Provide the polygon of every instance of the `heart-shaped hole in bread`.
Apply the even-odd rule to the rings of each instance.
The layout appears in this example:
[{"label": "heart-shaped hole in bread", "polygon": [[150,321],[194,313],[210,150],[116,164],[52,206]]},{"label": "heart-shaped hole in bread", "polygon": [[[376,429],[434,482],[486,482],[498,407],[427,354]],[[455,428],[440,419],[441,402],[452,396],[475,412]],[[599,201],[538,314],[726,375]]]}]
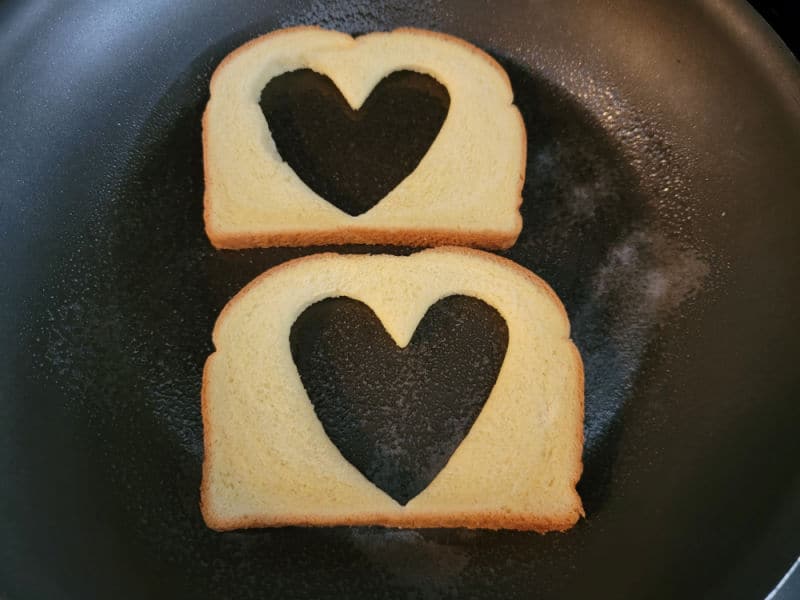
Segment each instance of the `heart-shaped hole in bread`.
[{"label": "heart-shaped hole in bread", "polygon": [[408,346],[401,348],[396,345],[372,310],[361,302],[347,298],[330,298],[313,304],[302,313],[291,329],[290,342],[292,355],[306,391],[327,434],[345,458],[370,480],[400,503],[405,504],[424,489],[443,468],[472,426],[493,388],[507,349],[509,327],[495,308],[476,298],[454,295],[443,299],[431,306],[419,324]]},{"label": "heart-shaped hole in bread", "polygon": [[280,156],[307,186],[321,197],[351,216],[366,213],[414,171],[438,135],[449,110],[450,97],[446,88],[431,76],[411,71],[395,71],[379,82],[359,110],[353,110],[331,79],[309,69],[298,69],[272,78],[262,91],[260,105]]}]

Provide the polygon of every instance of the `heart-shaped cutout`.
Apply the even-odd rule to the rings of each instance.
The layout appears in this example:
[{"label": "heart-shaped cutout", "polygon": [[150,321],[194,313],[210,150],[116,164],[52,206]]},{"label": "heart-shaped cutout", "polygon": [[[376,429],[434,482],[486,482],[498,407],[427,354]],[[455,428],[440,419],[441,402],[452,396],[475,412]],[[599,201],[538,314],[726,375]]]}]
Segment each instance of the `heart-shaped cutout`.
[{"label": "heart-shaped cutout", "polygon": [[304,183],[321,197],[353,217],[368,211],[414,171],[434,141],[448,113],[450,98],[446,88],[432,77],[412,71],[396,71],[379,82],[359,110],[353,110],[331,79],[307,68],[281,74],[271,79],[262,91],[260,105],[279,153]]},{"label": "heart-shaped cutout", "polygon": [[433,305],[420,322],[409,345],[400,349],[387,333],[373,311],[363,303],[347,298],[330,298],[312,305],[301,314],[292,327],[290,338],[292,355],[304,386],[326,433],[348,461],[376,485],[402,504],[419,494],[441,470],[469,431],[493,388],[507,349],[509,328],[497,310],[478,299],[465,296],[450,296]]}]

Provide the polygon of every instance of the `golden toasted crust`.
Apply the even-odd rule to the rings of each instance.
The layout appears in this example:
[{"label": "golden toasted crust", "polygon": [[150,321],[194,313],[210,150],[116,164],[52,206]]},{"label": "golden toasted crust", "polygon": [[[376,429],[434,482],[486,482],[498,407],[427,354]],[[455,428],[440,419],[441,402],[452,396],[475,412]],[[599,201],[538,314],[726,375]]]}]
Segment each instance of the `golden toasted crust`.
[{"label": "golden toasted crust", "polygon": [[211,442],[212,422],[208,414],[207,404],[207,390],[210,367],[216,353],[212,353],[205,362],[202,379],[201,392],[201,412],[204,435],[203,434],[204,442],[203,446],[204,450],[204,456],[202,466],[202,474],[200,490],[200,507],[203,518],[208,526],[217,529],[212,525],[219,521],[207,505],[206,499],[209,493],[208,487],[209,483],[209,472],[210,464],[209,457],[213,449]]},{"label": "golden toasted crust", "polygon": [[[586,516],[576,492],[577,512],[571,512],[560,518],[546,518],[536,515],[525,515],[496,512],[480,512],[445,515],[389,515],[378,513],[366,513],[333,519],[303,514],[273,519],[257,516],[226,519],[214,514],[205,501],[207,494],[209,459],[213,448],[210,443],[211,421],[208,415],[207,396],[208,375],[215,352],[208,357],[204,368],[201,392],[201,410],[204,429],[204,455],[200,505],[203,518],[209,528],[219,531],[249,528],[293,526],[343,526],[370,525],[401,528],[421,528],[454,527],[489,529],[512,529],[545,533],[549,531],[564,531],[574,526],[580,516]],[[545,291],[555,304],[564,319],[568,322],[568,316],[561,300],[547,283],[535,274],[512,261],[503,257],[464,247],[441,247],[424,251],[432,253],[456,253],[489,261],[514,270]],[[272,276],[281,270],[311,261],[325,260],[343,255],[331,252],[327,252],[293,259],[273,267],[254,279],[235,295],[225,306],[217,319],[212,337],[216,346],[216,332],[228,313],[246,293],[264,278]],[[581,421],[574,441],[583,447],[584,438],[583,425],[584,403],[584,372],[582,359],[576,346],[570,342],[574,357],[576,371],[579,378],[576,401],[580,403]],[[577,462],[572,478],[573,485],[577,485],[583,470],[582,460]]]},{"label": "golden toasted crust", "polygon": [[508,529],[544,533],[552,531],[565,531],[574,526],[581,515],[575,513],[552,519],[497,512],[478,512],[466,514],[438,515],[417,515],[410,517],[372,513],[366,513],[339,518],[330,518],[300,515],[272,520],[257,516],[244,517],[233,519],[218,519],[211,515],[204,513],[206,524],[212,529],[219,531],[239,529],[293,526],[378,526],[398,528],[456,528],[479,529]]},{"label": "golden toasted crust", "polygon": [[[206,119],[208,115],[208,108],[204,111],[202,119],[202,136],[204,172],[204,218],[206,235],[216,249],[243,249],[257,247],[299,247],[323,245],[363,244],[374,245],[390,245],[420,247],[451,245],[461,245],[492,250],[502,250],[510,248],[516,241],[522,228],[522,219],[519,209],[523,201],[522,190],[524,185],[527,161],[527,133],[523,118],[517,107],[512,105],[521,127],[521,155],[520,178],[517,194],[516,215],[516,225],[513,231],[458,231],[454,229],[405,229],[401,226],[396,228],[351,229],[341,228],[320,231],[272,232],[257,231],[226,233],[215,228],[211,216],[211,201],[209,194],[211,180],[209,163]],[[408,27],[396,29],[388,33],[403,32],[438,38],[462,46],[486,62],[501,75],[513,97],[513,89],[507,73],[497,61],[483,50],[458,37],[443,33]],[[298,26],[274,31],[255,38],[232,51],[219,64],[212,75],[209,87],[213,94],[215,76],[239,53],[270,38],[300,31],[330,31],[318,26]]]},{"label": "golden toasted crust", "polygon": [[454,230],[385,229],[377,228],[353,230],[345,229],[333,229],[321,231],[304,231],[273,233],[256,231],[232,234],[218,233],[210,222],[206,212],[206,233],[213,246],[218,249],[243,249],[255,247],[289,247],[355,244],[421,247],[451,245],[462,246],[473,246],[488,249],[504,250],[509,248],[515,243],[522,225],[521,217],[518,216],[518,226],[514,232],[461,232]]},{"label": "golden toasted crust", "polygon": [[[585,375],[582,358],[578,349],[572,341],[570,345],[574,355],[574,359],[579,379],[578,392],[576,399],[579,402],[581,419],[579,428],[576,434],[576,441],[583,450],[585,440],[584,429],[585,403]],[[573,486],[576,486],[580,480],[583,472],[583,462],[581,458],[575,466],[572,479]],[[578,500],[579,510],[582,517],[586,516],[581,499]]]}]

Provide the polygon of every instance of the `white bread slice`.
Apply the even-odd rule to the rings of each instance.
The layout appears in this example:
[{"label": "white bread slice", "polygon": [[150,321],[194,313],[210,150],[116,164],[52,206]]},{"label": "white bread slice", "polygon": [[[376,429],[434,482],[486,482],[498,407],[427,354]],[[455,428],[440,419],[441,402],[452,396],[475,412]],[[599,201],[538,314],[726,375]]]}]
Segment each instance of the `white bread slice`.
[{"label": "white bread slice", "polygon": [[[402,28],[389,33],[372,33],[357,38],[312,26],[279,30],[250,41],[227,56],[217,68],[210,83],[211,95],[203,119],[206,233],[216,248],[354,243],[415,245],[454,244],[506,249],[515,242],[521,228],[519,208],[525,171],[526,135],[521,115],[513,103],[513,94],[507,74],[490,56],[462,40],[439,33]],[[448,89],[450,97],[449,112],[436,139],[415,170],[370,210],[358,216],[348,215],[313,192],[280,157],[258,102],[265,84],[282,73],[307,68],[330,77],[354,109],[359,108],[379,81],[396,70],[413,70],[432,76]]]},{"label": "white bread slice", "polygon": [[[398,527],[443,527],[504,528],[543,531],[568,529],[584,513],[575,486],[582,472],[583,418],[583,373],[581,357],[569,337],[569,322],[560,300],[544,281],[510,261],[485,252],[460,248],[436,248],[409,256],[320,254],[294,260],[271,269],[245,287],[221,312],[212,335],[216,349],[205,365],[202,393],[205,451],[201,492],[202,513],[208,526],[216,530],[285,525],[380,525]],[[304,388],[291,355],[289,337],[293,322],[308,306],[324,298],[346,296],[368,304],[400,347],[408,344],[420,320],[432,304],[454,293],[476,297],[496,308],[508,324],[508,348],[496,382],[476,422],[443,469],[421,493],[403,506],[369,481],[344,458],[325,433]]]}]

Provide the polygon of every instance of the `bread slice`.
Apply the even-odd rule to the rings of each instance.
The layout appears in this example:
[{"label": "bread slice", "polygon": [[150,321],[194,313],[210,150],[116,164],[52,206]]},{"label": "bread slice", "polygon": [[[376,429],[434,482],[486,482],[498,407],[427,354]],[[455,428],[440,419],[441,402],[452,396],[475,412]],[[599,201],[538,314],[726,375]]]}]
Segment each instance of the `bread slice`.
[{"label": "bread slice", "polygon": [[[525,169],[526,137],[523,121],[513,102],[513,93],[506,72],[487,54],[458,38],[422,30],[404,29],[358,37],[314,27],[301,27],[276,31],[253,40],[228,55],[217,68],[210,83],[211,95],[203,119],[206,233],[216,248],[357,243],[425,246],[447,243],[505,249],[514,243],[522,226],[519,208]],[[415,170],[370,210],[355,217],[345,213],[313,192],[280,157],[258,102],[267,82],[281,73],[307,68],[328,76],[355,110],[360,107],[380,80],[397,70],[413,70],[432,76],[447,88],[451,100],[447,117],[436,139]]]},{"label": "bread slice", "polygon": [[[219,316],[212,336],[216,349],[205,365],[202,393],[205,451],[201,496],[202,513],[208,526],[216,530],[287,525],[380,525],[396,527],[441,527],[504,528],[543,531],[568,529],[584,513],[575,486],[582,472],[583,416],[583,370],[580,356],[569,337],[569,322],[561,302],[544,281],[514,263],[488,253],[462,248],[437,248],[408,256],[319,254],[287,262],[264,273],[233,298]],[[456,294],[473,296],[495,307],[508,324],[508,348],[496,382],[474,425],[445,466],[426,489],[403,506],[370,482],[343,457],[327,436],[302,385],[290,351],[289,334],[295,319],[311,304],[327,297],[348,296],[370,306],[399,346],[406,346],[427,309],[438,300]]]}]

